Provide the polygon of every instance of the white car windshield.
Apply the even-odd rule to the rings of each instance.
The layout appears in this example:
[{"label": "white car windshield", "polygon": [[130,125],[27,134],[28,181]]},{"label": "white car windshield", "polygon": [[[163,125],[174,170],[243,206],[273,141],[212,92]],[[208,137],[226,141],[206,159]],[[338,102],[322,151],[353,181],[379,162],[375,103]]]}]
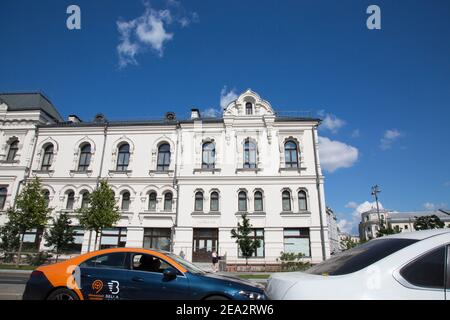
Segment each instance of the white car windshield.
[{"label": "white car windshield", "polygon": [[321,275],[340,275],[352,273],[360,270],[386,257],[391,254],[412,244],[418,241],[414,239],[382,239],[370,241],[366,243],[338,254],[327,260],[308,269],[306,273]]}]

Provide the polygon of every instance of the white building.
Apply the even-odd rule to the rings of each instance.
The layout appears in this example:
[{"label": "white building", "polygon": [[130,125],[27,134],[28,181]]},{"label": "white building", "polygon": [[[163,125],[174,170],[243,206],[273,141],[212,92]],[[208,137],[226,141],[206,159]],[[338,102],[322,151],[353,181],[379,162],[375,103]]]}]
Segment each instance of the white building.
[{"label": "white building", "polygon": [[326,208],[327,218],[327,223],[329,232],[330,252],[332,254],[338,253],[340,250],[340,244],[339,229],[337,223],[337,218],[332,209],[328,207]]},{"label": "white building", "polygon": [[[254,236],[261,239],[262,244],[251,263],[265,265],[274,264],[282,251],[303,252],[314,264],[329,256],[330,250],[322,173],[317,148],[317,130],[320,120],[306,117],[279,117],[270,104],[253,91],[247,90],[225,108],[221,118],[202,118],[198,110],[193,109],[191,119],[177,120],[173,113],[167,113],[165,118],[158,121],[110,121],[98,114],[92,122],[84,122],[74,115],[64,122],[51,102],[39,93],[0,95],[0,161],[0,204],[3,211],[12,204],[24,179],[37,177],[41,179],[54,215],[67,210],[71,215],[74,226],[78,224],[74,210],[86,204],[86,195],[94,190],[100,179],[107,179],[114,190],[122,218],[114,229],[103,231],[100,248],[119,246],[136,247],[154,247],[184,253],[187,259],[198,262],[210,260],[211,251],[217,249],[220,255],[226,255],[228,263],[242,263],[235,240],[231,238],[231,229],[235,228],[242,214],[247,213],[254,228]],[[95,236],[77,228],[77,243],[73,248],[74,252],[84,252],[93,247]],[[39,244],[35,233],[31,232],[26,238]],[[5,221],[5,215],[1,214],[0,224]]]},{"label": "white building", "polygon": [[[445,227],[450,227],[450,214],[447,210],[425,211],[411,211],[405,212],[391,211],[383,209],[380,209],[380,219],[391,227],[394,228],[398,227],[403,232],[408,232],[415,231],[414,224],[416,217],[436,215],[445,225]],[[377,234],[379,229],[379,225],[378,213],[376,209],[372,209],[361,214],[361,220],[359,227],[360,237],[369,240],[377,237]]]}]

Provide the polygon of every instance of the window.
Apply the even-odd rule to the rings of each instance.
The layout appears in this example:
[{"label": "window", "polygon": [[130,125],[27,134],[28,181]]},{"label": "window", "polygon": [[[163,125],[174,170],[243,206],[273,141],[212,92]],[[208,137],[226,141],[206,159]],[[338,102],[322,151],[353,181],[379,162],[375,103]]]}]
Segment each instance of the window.
[{"label": "window", "polygon": [[256,191],[254,195],[254,210],[257,211],[263,211],[263,196],[261,191]]},{"label": "window", "polygon": [[157,167],[157,171],[167,171],[169,170],[170,162],[170,146],[168,143],[164,143],[159,146],[158,150]]},{"label": "window", "polygon": [[244,143],[244,168],[256,168],[256,164],[257,150],[256,146],[254,142],[247,139]]},{"label": "window", "polygon": [[82,249],[82,246],[84,238],[84,230],[80,228],[73,228],[73,235],[74,239],[73,243],[69,244],[64,250],[64,252],[69,253],[81,253]]},{"label": "window", "polygon": [[446,251],[445,245],[439,248],[425,254],[401,269],[400,273],[403,278],[413,285],[421,287],[431,288],[444,289],[445,269],[445,261]]},{"label": "window", "polygon": [[100,249],[104,249],[120,247],[125,247],[126,243],[127,235],[127,228],[121,227],[117,227],[119,228],[104,229],[101,234]]},{"label": "window", "polygon": [[83,209],[88,208],[89,204],[89,193],[90,192],[86,191],[82,193],[82,197],[81,208]]},{"label": "window", "polygon": [[9,150],[8,152],[6,161],[9,162],[13,162],[15,159],[16,155],[18,151],[19,140],[14,140],[14,141],[10,143]]},{"label": "window", "polygon": [[300,190],[298,194],[298,198],[299,210],[307,211],[305,210],[309,209],[307,207],[307,199],[306,192],[304,190]]},{"label": "window", "polygon": [[5,206],[7,195],[7,188],[5,187],[1,187],[0,190],[0,210],[3,210]]},{"label": "window", "polygon": [[78,171],[83,172],[87,171],[89,167],[91,158],[91,145],[87,143],[82,146],[80,150],[80,154],[78,167]]},{"label": "window", "polygon": [[384,239],[380,238],[375,240],[370,241],[356,247],[340,253],[327,260],[312,267],[305,272],[307,273],[321,275],[342,275],[352,273],[361,270],[374,263],[418,241],[414,239],[398,239],[400,238]]},{"label": "window", "polygon": [[123,193],[122,196],[121,210],[128,210],[130,205],[130,193],[127,191]]},{"label": "window", "polygon": [[219,211],[219,196],[218,192],[215,191],[211,193],[210,200],[210,211],[214,211],[215,212]]},{"label": "window", "polygon": [[293,141],[287,141],[284,146],[285,152],[285,164],[286,168],[298,168],[298,155],[297,144]]},{"label": "window", "polygon": [[245,107],[246,113],[246,115],[252,115],[253,113],[253,108],[252,103],[248,102],[247,102]]},{"label": "window", "polygon": [[203,210],[203,193],[199,191],[200,192],[196,192],[195,197],[195,206],[194,210],[198,212],[202,212]]},{"label": "window", "polygon": [[[164,270],[168,268],[173,268],[169,263],[164,260],[157,257],[151,255],[138,253],[134,253],[132,256],[132,269],[134,270],[150,272],[163,273]],[[176,270],[178,269],[173,269]]]},{"label": "window", "polygon": [[149,203],[148,210],[151,211],[156,211],[157,197],[157,196],[156,192],[150,192],[149,197]]},{"label": "window", "polygon": [[144,248],[151,248],[163,250],[170,251],[171,237],[171,228],[144,228]]},{"label": "window", "polygon": [[67,196],[66,209],[69,210],[73,210],[74,205],[75,195],[73,191],[69,191],[67,192]]},{"label": "window", "polygon": [[82,268],[98,268],[119,269],[128,269],[127,261],[126,256],[127,258],[127,252],[119,252],[117,253],[112,253],[94,257],[84,262],[79,266]]},{"label": "window", "polygon": [[282,196],[282,210],[285,212],[291,211],[291,199],[290,192],[286,190],[287,191],[283,191]]},{"label": "window", "polygon": [[244,212],[247,211],[247,195],[245,191],[240,191],[238,195],[238,211]]},{"label": "window", "polygon": [[407,230],[408,230],[408,225],[404,225],[404,229]]},{"label": "window", "polygon": [[116,170],[119,171],[127,171],[129,163],[130,153],[130,147],[128,143],[121,144],[118,150],[118,157]]},{"label": "window", "polygon": [[167,192],[164,196],[164,211],[171,211],[172,209],[172,199],[173,197],[171,192]]},{"label": "window", "polygon": [[202,168],[205,169],[214,169],[215,167],[215,144],[212,142],[207,142],[203,144],[202,149]]},{"label": "window", "polygon": [[[260,245],[255,251],[252,256],[252,257],[257,258],[263,258],[264,256],[264,229],[252,229],[251,234],[250,232],[249,236],[252,240],[259,239],[260,241]],[[242,254],[238,248],[239,252],[239,257],[241,258],[243,257]]]},{"label": "window", "polygon": [[34,252],[39,250],[40,245],[43,233],[43,228],[38,228],[40,229],[35,229],[27,230],[24,234],[23,242],[23,246],[24,252],[30,251]]},{"label": "window", "polygon": [[44,171],[50,171],[50,169],[53,159],[54,151],[54,147],[51,143],[44,148],[43,158],[42,159],[41,170]]},{"label": "window", "polygon": [[43,190],[43,194],[47,208],[49,205],[50,198],[50,194],[49,190]]},{"label": "window", "polygon": [[310,250],[310,235],[309,228],[285,228],[284,231],[284,253],[293,253],[297,254],[300,253],[307,257],[311,257]]}]

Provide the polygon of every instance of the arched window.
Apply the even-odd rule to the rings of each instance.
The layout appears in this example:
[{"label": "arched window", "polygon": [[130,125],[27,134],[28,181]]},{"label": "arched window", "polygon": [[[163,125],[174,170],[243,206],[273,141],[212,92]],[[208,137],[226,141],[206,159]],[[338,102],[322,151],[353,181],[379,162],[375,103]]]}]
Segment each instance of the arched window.
[{"label": "arched window", "polygon": [[91,146],[89,143],[85,143],[80,149],[80,154],[78,167],[78,171],[83,172],[87,171],[89,167],[91,159]]},{"label": "arched window", "polygon": [[257,151],[256,144],[252,141],[250,139],[246,139],[244,143],[244,168],[256,168]]},{"label": "arched window", "polygon": [[82,198],[81,207],[83,209],[88,207],[89,205],[89,193],[88,191],[84,191],[82,194]]},{"label": "arched window", "polygon": [[304,190],[300,190],[302,191],[299,191],[298,196],[299,206],[299,210],[306,210],[308,209],[307,204],[307,196],[305,191]]},{"label": "arched window", "polygon": [[128,210],[130,205],[130,193],[127,191],[125,191],[122,195],[121,211],[122,210]]},{"label": "arched window", "polygon": [[46,204],[47,208],[49,205],[50,198],[50,194],[49,190],[45,190],[47,189],[43,190],[43,194]]},{"label": "arched window", "polygon": [[202,168],[207,169],[214,169],[215,167],[215,144],[212,142],[207,142],[203,144],[202,149]]},{"label": "arched window", "polygon": [[121,144],[118,150],[118,155],[116,171],[127,171],[129,163],[130,153],[130,147],[128,143],[125,143]]},{"label": "arched window", "polygon": [[169,170],[170,162],[170,146],[168,143],[164,143],[159,146],[158,150],[157,167],[157,171],[167,171]]},{"label": "arched window", "polygon": [[16,155],[18,151],[19,140],[13,140],[15,141],[11,142],[7,156],[7,159],[5,159],[9,162],[13,162],[15,159]]},{"label": "arched window", "polygon": [[285,152],[285,164],[286,168],[298,168],[298,155],[297,144],[293,141],[287,141],[285,144],[284,148]]},{"label": "arched window", "polygon": [[210,211],[219,211],[219,196],[218,192],[215,191],[211,193],[210,198]]},{"label": "arched window", "polygon": [[156,192],[150,192],[149,195],[149,201],[148,210],[151,211],[155,211],[156,209],[157,200],[157,196]]},{"label": "arched window", "polygon": [[164,197],[164,211],[171,211],[172,209],[172,198],[173,196],[171,192],[167,192]]},{"label": "arched window", "polygon": [[248,211],[247,210],[247,195],[245,191],[240,191],[238,195],[238,210],[242,212]]},{"label": "arched window", "polygon": [[256,191],[254,194],[254,211],[263,211],[263,196],[261,191]]},{"label": "arched window", "polygon": [[67,196],[66,209],[69,210],[73,210],[75,197],[75,193],[73,191],[69,191],[67,192]]},{"label": "arched window", "polygon": [[7,195],[7,188],[5,187],[1,187],[0,190],[0,210],[3,210],[5,206]]},{"label": "arched window", "polygon": [[54,147],[53,144],[48,144],[44,149],[43,157],[42,159],[41,170],[44,171],[49,171],[53,160],[54,151]]},{"label": "arched window", "polygon": [[247,115],[252,115],[253,113],[253,108],[252,103],[248,102],[247,102],[245,106],[246,114]]},{"label": "arched window", "polygon": [[282,196],[282,210],[285,211],[291,211],[291,199],[290,192],[286,190],[287,191],[283,191]]},{"label": "arched window", "polygon": [[203,210],[203,193],[201,191],[197,191],[195,195],[195,206],[194,210],[198,212],[202,212]]}]

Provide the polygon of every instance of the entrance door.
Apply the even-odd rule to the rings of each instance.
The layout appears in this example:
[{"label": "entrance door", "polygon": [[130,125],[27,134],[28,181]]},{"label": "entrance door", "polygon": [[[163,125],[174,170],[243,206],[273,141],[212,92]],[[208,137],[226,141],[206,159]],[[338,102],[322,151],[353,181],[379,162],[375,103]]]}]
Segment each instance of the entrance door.
[{"label": "entrance door", "polygon": [[193,229],[193,262],[211,262],[211,255],[214,249],[217,251],[218,245],[218,228],[199,228],[197,229]]}]

